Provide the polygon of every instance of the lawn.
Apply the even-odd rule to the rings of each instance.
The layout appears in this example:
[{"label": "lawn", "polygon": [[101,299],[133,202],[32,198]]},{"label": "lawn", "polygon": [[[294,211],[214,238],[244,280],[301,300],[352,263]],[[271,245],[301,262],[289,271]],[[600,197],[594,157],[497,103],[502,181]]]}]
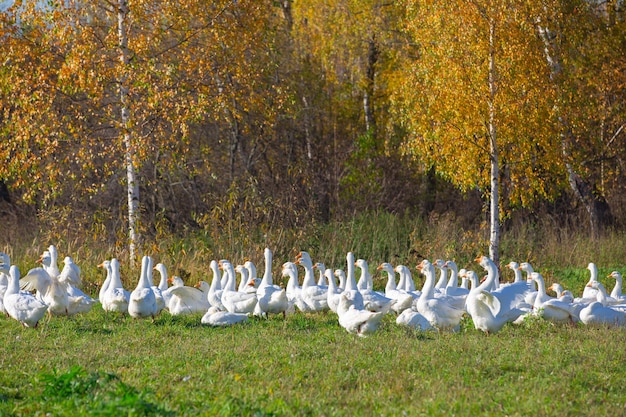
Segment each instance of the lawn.
[{"label": "lawn", "polygon": [[298,314],[266,320],[253,318],[249,323],[228,328],[211,328],[200,325],[200,315],[173,317],[164,311],[154,322],[107,314],[98,306],[88,314],[71,317],[55,317],[35,330],[21,328],[17,322],[4,318],[0,323],[1,340],[0,416],[42,415],[63,416],[88,415],[234,415],[336,415],[340,416],[371,415],[560,415],[623,415],[626,411],[626,333],[625,329],[587,328],[583,326],[556,326],[541,320],[531,320],[519,326],[508,325],[499,333],[487,336],[473,329],[470,319],[464,319],[461,333],[422,333],[397,326],[391,314],[377,333],[365,339],[347,333],[338,324],[335,314]]}]

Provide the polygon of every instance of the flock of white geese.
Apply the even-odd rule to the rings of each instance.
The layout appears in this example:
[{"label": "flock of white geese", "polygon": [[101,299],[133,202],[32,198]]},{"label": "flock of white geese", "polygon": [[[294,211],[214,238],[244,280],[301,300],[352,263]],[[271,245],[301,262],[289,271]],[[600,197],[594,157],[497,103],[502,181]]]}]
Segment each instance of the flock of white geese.
[{"label": "flock of white geese", "polygon": [[[626,326],[626,297],[622,293],[622,276],[617,270],[608,275],[616,280],[610,295],[598,280],[596,264],[589,263],[590,278],[581,297],[576,298],[557,283],[550,287],[559,297],[548,296],[543,277],[526,262],[519,264],[512,262],[507,265],[515,274],[513,283],[501,283],[496,265],[485,255],[475,260],[487,273],[481,281],[475,271],[459,269],[453,261],[422,261],[416,268],[425,278],[421,291],[416,289],[410,267],[381,263],[376,269],[387,274],[387,283],[384,291],[373,290],[373,279],[366,261],[348,252],[346,270],[326,268],[321,262],[314,263],[307,252],[300,252],[294,261],[282,264],[282,276],[289,278],[285,289],[273,283],[271,249],[265,248],[265,272],[258,278],[255,265],[250,261],[235,266],[227,260],[211,261],[212,282],[201,281],[194,287],[186,286],[180,277],[169,277],[166,266],[161,263],[154,265],[151,257],[143,256],[141,272],[136,288],[131,291],[124,289],[120,275],[120,263],[114,258],[99,264],[107,273],[96,300],[81,290],[81,270],[68,255],[61,270],[57,264],[58,252],[52,244],[40,257],[41,267],[32,269],[23,277],[8,255],[0,252],[0,311],[28,327],[35,327],[46,314],[64,316],[88,312],[98,302],[106,312],[119,312],[135,318],[153,318],[163,310],[175,315],[203,312],[202,323],[213,326],[225,326],[248,321],[250,315],[265,317],[271,314],[287,315],[299,310],[303,312],[321,312],[330,310],[337,314],[339,324],[349,332],[365,337],[378,329],[385,314],[395,314],[397,324],[421,330],[458,331],[464,314],[470,315],[475,328],[486,333],[496,333],[508,322],[519,323],[528,317],[539,316],[552,322],[581,323],[587,325]],[[161,276],[158,285],[153,284],[153,270]],[[301,285],[298,266],[305,270]],[[356,279],[355,268],[360,268],[360,278]]]}]

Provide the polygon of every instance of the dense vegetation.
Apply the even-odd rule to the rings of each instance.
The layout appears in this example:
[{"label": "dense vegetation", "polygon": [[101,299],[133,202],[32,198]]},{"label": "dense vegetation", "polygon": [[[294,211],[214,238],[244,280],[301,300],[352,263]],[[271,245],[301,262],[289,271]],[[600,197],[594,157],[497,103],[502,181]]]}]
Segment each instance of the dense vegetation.
[{"label": "dense vegetation", "polygon": [[[216,241],[234,225],[262,225],[263,232],[349,218],[360,211],[374,209],[400,214],[408,212],[425,220],[454,212],[464,217],[464,225],[476,228],[495,211],[506,232],[510,224],[531,217],[554,219],[556,228],[576,223],[596,237],[603,229],[623,226],[624,150],[624,12],[620,2],[550,1],[527,0],[520,3],[400,1],[248,1],[188,2],[118,1],[62,3],[18,2],[0,14],[0,47],[3,63],[0,73],[0,214],[4,224],[39,219],[50,238],[62,236],[80,240],[86,236],[123,248],[128,242],[127,168],[132,167],[137,175],[131,186],[138,186],[138,228],[143,252],[164,235],[201,230]],[[485,203],[497,189],[499,209]],[[15,228],[2,229],[6,240],[15,241]],[[496,168],[497,188],[489,184]],[[125,22],[123,44],[119,24]]]}]

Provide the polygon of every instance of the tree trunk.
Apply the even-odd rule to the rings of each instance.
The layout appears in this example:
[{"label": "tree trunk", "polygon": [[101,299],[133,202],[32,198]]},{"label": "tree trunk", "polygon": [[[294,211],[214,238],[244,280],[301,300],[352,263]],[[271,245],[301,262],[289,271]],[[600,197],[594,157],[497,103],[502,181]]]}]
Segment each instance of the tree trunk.
[{"label": "tree trunk", "polygon": [[489,127],[490,159],[490,181],[491,185],[490,204],[490,242],[489,249],[490,257],[495,264],[499,266],[499,250],[500,230],[499,207],[499,158],[497,142],[495,96],[497,91],[496,82],[495,49],[494,45],[495,25],[493,18],[490,18],[489,27],[489,69],[488,78],[490,98],[489,101]]},{"label": "tree trunk", "polygon": [[366,131],[375,137],[376,133],[376,124],[374,116],[373,99],[375,83],[375,66],[377,62],[379,54],[378,47],[374,38],[373,38],[368,41],[368,54],[366,74],[366,85],[363,97],[363,105],[365,117]]},{"label": "tree trunk", "polygon": [[121,108],[121,123],[125,148],[125,159],[127,178],[128,204],[129,256],[131,266],[134,266],[135,262],[137,246],[139,242],[139,234],[137,228],[139,209],[139,185],[134,166],[135,150],[132,140],[130,125],[128,74],[128,70],[130,61],[130,53],[128,47],[127,27],[126,22],[129,12],[127,0],[119,0],[118,5],[118,35],[120,52],[121,68],[122,73],[119,82],[119,88]]}]

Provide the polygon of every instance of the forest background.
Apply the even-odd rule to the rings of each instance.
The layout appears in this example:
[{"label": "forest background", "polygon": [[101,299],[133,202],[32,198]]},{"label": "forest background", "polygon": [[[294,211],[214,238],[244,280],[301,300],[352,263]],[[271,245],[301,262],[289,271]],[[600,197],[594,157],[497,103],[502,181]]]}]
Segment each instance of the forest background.
[{"label": "forest background", "polygon": [[535,223],[588,234],[591,240],[626,227],[625,195],[626,29],[623,1],[543,0],[501,1],[336,0],[280,1],[233,0],[201,1],[96,0],[91,2],[15,2],[0,14],[0,220],[0,243],[11,245],[33,232],[41,242],[104,242],[128,260],[160,248],[154,243],[167,237],[199,233],[214,244],[235,233],[241,244],[275,244],[281,232],[355,218],[358,213],[381,212],[418,217],[435,224],[446,218],[463,230],[477,231],[497,261],[500,234],[521,224]]}]

